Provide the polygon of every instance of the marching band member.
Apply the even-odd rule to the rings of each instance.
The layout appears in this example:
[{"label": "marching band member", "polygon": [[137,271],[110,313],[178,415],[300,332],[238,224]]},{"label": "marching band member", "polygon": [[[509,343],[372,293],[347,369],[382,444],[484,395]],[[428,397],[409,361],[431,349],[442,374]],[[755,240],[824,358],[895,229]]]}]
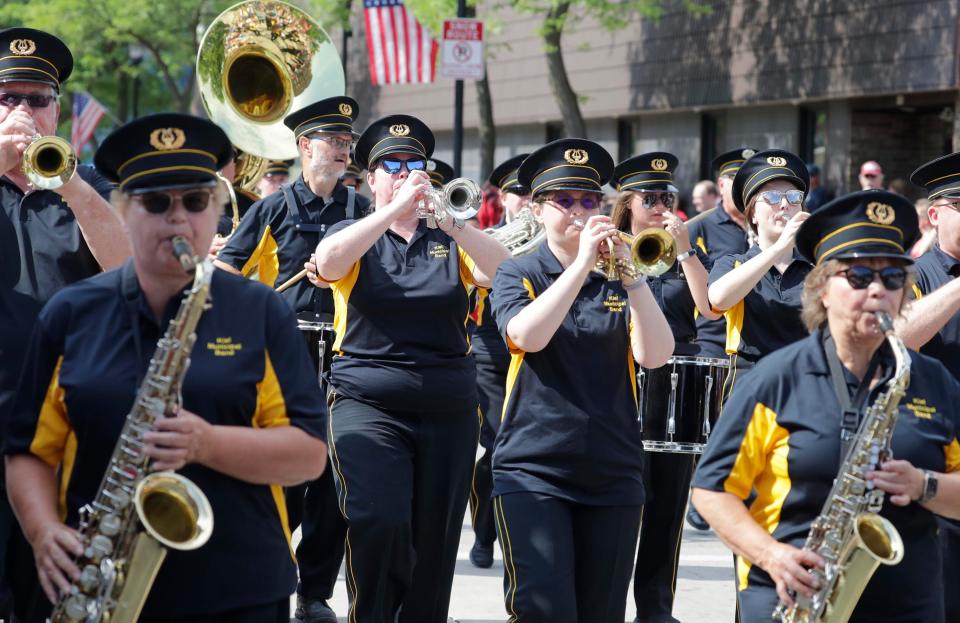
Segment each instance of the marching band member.
[{"label": "marching band member", "polygon": [[[488,289],[477,289],[476,316],[477,320],[471,341],[476,368],[480,410],[482,416],[480,442],[484,452],[475,465],[473,486],[470,498],[471,517],[475,538],[469,557],[474,566],[487,569],[493,565],[493,546],[496,539],[495,519],[491,502],[492,480],[491,466],[494,440],[500,423],[510,355],[493,319]],[[518,168],[528,154],[520,154],[505,161],[495,168],[489,178],[490,184],[497,188],[505,211],[504,223],[512,219],[520,209],[529,202],[529,190],[520,184],[517,178]]]},{"label": "marching band member", "polygon": [[430,179],[431,185],[438,190],[442,190],[443,186],[454,178],[454,171],[451,165],[437,159],[429,158],[427,162],[426,170]]},{"label": "marching band member", "polygon": [[[46,304],[34,331],[17,400],[6,427],[7,484],[14,509],[33,548],[43,592],[52,601],[80,575],[72,558],[82,551],[76,530],[79,509],[94,499],[157,342],[176,313],[192,279],[172,253],[172,237],[182,236],[201,253],[210,246],[225,193],[217,188],[215,173],[230,157],[231,146],[223,131],[208,121],[182,114],[157,114],[131,121],[106,138],[95,156],[97,168],[119,184],[114,200],[130,238],[135,256],[122,267],[68,287]],[[208,496],[216,519],[210,541],[195,551],[169,551],[147,600],[141,622],[287,622],[290,596],[297,580],[281,487],[317,477],[325,466],[324,411],[291,310],[269,288],[221,271],[214,271],[210,288],[211,308],[203,312],[182,389],[183,406],[174,417],[160,418],[144,439],[155,470],[179,470]]]},{"label": "marching band member", "polygon": [[331,376],[329,439],[341,510],[347,522],[346,580],[351,599],[349,620],[364,623],[446,623],[457,549],[478,436],[476,377],[466,332],[469,285],[488,285],[499,263],[509,255],[504,246],[452,216],[431,230],[415,210],[431,185],[425,167],[434,147],[433,133],[422,121],[407,115],[390,115],[371,124],[357,142],[356,157],[374,194],[375,211],[359,221],[344,221],[330,230],[317,249],[317,275],[331,284],[336,304],[336,344]]},{"label": "marching band member", "polygon": [[[349,153],[355,137],[352,125],[358,113],[357,103],[351,97],[337,96],[315,102],[287,116],[283,122],[294,132],[302,165],[302,174],[295,182],[255,203],[217,258],[217,266],[238,274],[246,274],[257,266],[259,280],[273,287],[285,283],[301,271],[327,230],[336,223],[361,216],[369,205],[367,200],[339,182],[349,161]],[[332,596],[343,558],[346,527],[338,508],[332,471],[326,471],[317,483],[289,489],[288,494],[291,530],[302,524],[302,539],[297,548],[297,557],[300,574],[296,619],[308,623],[335,623],[337,617],[327,603]],[[310,279],[300,279],[281,294],[302,322],[333,324],[334,301],[329,289],[316,287]],[[318,331],[304,331],[316,369],[323,375],[330,369],[330,348],[335,338],[329,330],[322,328]]]},{"label": "marching band member", "polygon": [[504,603],[512,621],[622,623],[644,494],[634,361],[653,368],[665,363],[673,348],[670,329],[643,278],[613,282],[592,271],[610,239],[621,259],[629,253],[618,237],[609,218],[599,215],[603,185],[610,178],[614,162],[598,144],[583,139],[561,139],[536,150],[519,167],[518,182],[532,190],[534,214],[543,222],[547,238],[534,253],[506,261],[497,273],[492,293],[494,316],[512,355],[503,414],[493,454],[493,491],[499,538],[504,550]]},{"label": "marching band member", "polygon": [[[814,519],[819,515],[843,461],[842,431],[857,433],[857,417],[867,405],[873,405],[893,374],[893,356],[874,313],[881,310],[894,318],[901,312],[911,259],[907,252],[918,234],[917,216],[909,200],[887,191],[860,191],[829,202],[802,225],[796,239],[799,251],[816,266],[806,279],[803,295],[803,319],[812,334],[764,358],[734,389],[698,467],[694,481],[694,500],[702,515],[737,556],[738,602],[743,621],[768,621],[779,599],[792,604],[794,591],[812,597],[817,579],[806,571],[825,563],[819,554],[801,549]],[[936,360],[911,352],[910,384],[897,409],[898,416],[892,439],[892,457],[866,476],[887,496],[881,514],[893,522],[903,541],[904,556],[899,565],[880,565],[862,596],[850,621],[943,621],[941,558],[934,513],[960,518],[960,446],[957,439],[960,422],[956,401],[960,385]],[[757,497],[748,507],[743,504],[753,489]]]},{"label": "marching band member", "polygon": [[[73,71],[73,56],[62,40],[48,33],[22,26],[0,30],[0,295],[3,299],[5,326],[0,335],[0,416],[10,407],[23,361],[24,343],[44,302],[66,285],[119,265],[130,253],[121,222],[108,203],[112,185],[90,166],[80,164],[72,178],[54,191],[34,188],[21,167],[25,150],[36,136],[55,136],[60,112],[60,89]],[[0,617],[8,578],[3,570],[9,536],[12,556],[30,555],[7,502],[7,497],[0,483]],[[15,582],[24,578],[19,573],[9,581]],[[3,467],[0,463],[0,482],[3,482]]]},{"label": "marching band member", "polygon": [[257,186],[257,191],[260,197],[266,197],[281,190],[282,185],[288,182],[290,173],[289,169],[293,164],[293,160],[271,160]]},{"label": "marching band member", "polygon": [[748,370],[762,357],[776,349],[799,340],[808,333],[800,318],[800,299],[804,279],[811,269],[810,263],[794,251],[796,231],[810,215],[803,211],[803,198],[807,187],[808,173],[805,163],[797,156],[787,151],[770,149],[753,154],[738,170],[732,184],[734,202],[756,235],[756,243],[745,254],[725,256],[715,263],[710,273],[708,295],[713,310],[724,312],[727,326],[726,350],[731,360],[725,392],[728,396],[740,372]]},{"label": "marching band member", "polygon": [[[936,245],[915,262],[917,281],[913,288],[915,300],[898,326],[898,332],[908,346],[939,360],[955,378],[960,379],[960,282],[956,277],[960,274],[960,186],[960,153],[954,153],[934,160],[918,168],[911,176],[911,182],[926,189],[929,200],[928,216],[935,231]],[[960,582],[960,523],[938,517],[943,552],[944,570],[944,586],[951,587]],[[952,590],[944,590],[946,621],[960,620],[960,594]]]},{"label": "marching band member", "polygon": [[[675,240],[678,259],[668,272],[649,279],[648,284],[654,299],[666,318],[674,340],[673,355],[695,355],[700,352],[696,340],[695,307],[703,310],[708,319],[717,319],[719,315],[711,312],[707,298],[706,255],[691,245],[687,225],[674,214],[679,192],[672,179],[678,163],[677,156],[663,152],[653,152],[632,157],[617,165],[613,174],[613,184],[619,193],[611,218],[616,229],[635,235],[648,228],[665,229]],[[694,462],[692,455],[663,452],[646,452],[644,471],[645,502],[634,574],[634,594],[638,623],[671,621],[681,537],[690,481]],[[696,417],[687,412],[680,417]],[[696,409],[694,402],[685,404]]]}]

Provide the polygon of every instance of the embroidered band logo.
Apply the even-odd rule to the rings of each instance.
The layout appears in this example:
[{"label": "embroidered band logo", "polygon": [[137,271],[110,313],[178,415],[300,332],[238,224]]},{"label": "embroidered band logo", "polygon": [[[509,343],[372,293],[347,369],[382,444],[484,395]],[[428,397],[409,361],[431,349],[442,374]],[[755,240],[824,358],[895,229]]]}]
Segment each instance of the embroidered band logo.
[{"label": "embroidered band logo", "polygon": [[589,158],[587,151],[582,149],[569,149],[564,152],[564,158],[567,163],[578,165],[586,164],[588,162]]},{"label": "embroidered band logo", "polygon": [[154,148],[160,151],[166,151],[178,149],[184,145],[186,140],[184,131],[179,128],[159,128],[151,132],[149,142]]},{"label": "embroidered band logo", "polygon": [[235,355],[237,351],[241,351],[243,347],[242,343],[234,343],[231,337],[217,337],[214,342],[209,342],[206,344],[206,348],[214,353],[214,356],[219,357],[231,357]]},{"label": "embroidered band logo", "polygon": [[19,56],[32,55],[36,50],[36,45],[34,41],[30,39],[13,39],[10,44],[10,51],[14,54]]},{"label": "embroidered band logo", "polygon": [[870,202],[866,208],[866,214],[870,221],[878,224],[889,225],[895,220],[895,211],[890,205],[878,202]]}]

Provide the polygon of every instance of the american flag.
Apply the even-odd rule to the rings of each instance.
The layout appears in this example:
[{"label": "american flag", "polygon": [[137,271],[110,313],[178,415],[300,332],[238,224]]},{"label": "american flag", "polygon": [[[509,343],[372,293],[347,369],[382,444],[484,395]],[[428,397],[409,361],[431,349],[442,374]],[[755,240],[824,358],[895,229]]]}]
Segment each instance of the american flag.
[{"label": "american flag", "polygon": [[366,32],[371,80],[374,85],[397,83],[433,83],[438,44],[405,7],[402,0],[364,0]]},{"label": "american flag", "polygon": [[72,120],[71,143],[78,155],[92,136],[97,125],[107,111],[100,103],[86,92],[80,91],[72,93]]}]

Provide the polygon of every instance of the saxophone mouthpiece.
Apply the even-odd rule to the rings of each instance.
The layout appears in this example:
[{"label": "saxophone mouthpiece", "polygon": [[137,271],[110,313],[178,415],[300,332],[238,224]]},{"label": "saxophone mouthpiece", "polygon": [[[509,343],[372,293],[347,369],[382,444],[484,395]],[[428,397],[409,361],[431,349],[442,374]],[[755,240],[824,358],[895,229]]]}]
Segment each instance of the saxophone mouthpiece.
[{"label": "saxophone mouthpiece", "polygon": [[193,273],[199,260],[193,255],[193,250],[189,242],[183,236],[175,236],[172,240],[172,246],[173,254],[181,264],[186,272]]},{"label": "saxophone mouthpiece", "polygon": [[877,311],[875,314],[881,329],[886,336],[894,332],[893,322],[890,316],[885,312],[881,311]]}]

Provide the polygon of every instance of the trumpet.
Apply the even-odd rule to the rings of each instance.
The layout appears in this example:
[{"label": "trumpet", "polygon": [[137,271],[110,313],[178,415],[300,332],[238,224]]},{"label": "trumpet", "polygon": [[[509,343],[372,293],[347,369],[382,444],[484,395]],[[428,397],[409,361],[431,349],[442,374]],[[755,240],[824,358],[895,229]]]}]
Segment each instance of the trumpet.
[{"label": "trumpet", "polygon": [[44,136],[36,135],[31,143],[24,152],[21,164],[21,168],[31,185],[36,189],[42,189],[49,190],[58,188],[69,181],[75,173],[77,166],[77,160],[75,151],[68,141],[56,136]]},{"label": "trumpet", "polygon": [[464,221],[474,217],[479,211],[482,198],[482,193],[475,181],[462,177],[451,180],[439,190],[432,187],[423,193],[423,197],[419,200],[416,210],[417,218],[427,219],[427,226],[434,229],[446,222],[449,217]]},{"label": "trumpet", "polygon": [[[649,227],[635,235],[631,235],[616,229],[612,234],[630,246],[630,260],[624,260],[616,257],[614,250],[614,241],[607,239],[609,253],[607,259],[599,258],[594,270],[605,276],[610,281],[620,280],[624,277],[635,279],[641,275],[652,277],[662,275],[674,265],[677,255],[676,244],[672,236],[662,228]],[[585,221],[578,220],[573,223],[582,230],[585,226]]]}]

